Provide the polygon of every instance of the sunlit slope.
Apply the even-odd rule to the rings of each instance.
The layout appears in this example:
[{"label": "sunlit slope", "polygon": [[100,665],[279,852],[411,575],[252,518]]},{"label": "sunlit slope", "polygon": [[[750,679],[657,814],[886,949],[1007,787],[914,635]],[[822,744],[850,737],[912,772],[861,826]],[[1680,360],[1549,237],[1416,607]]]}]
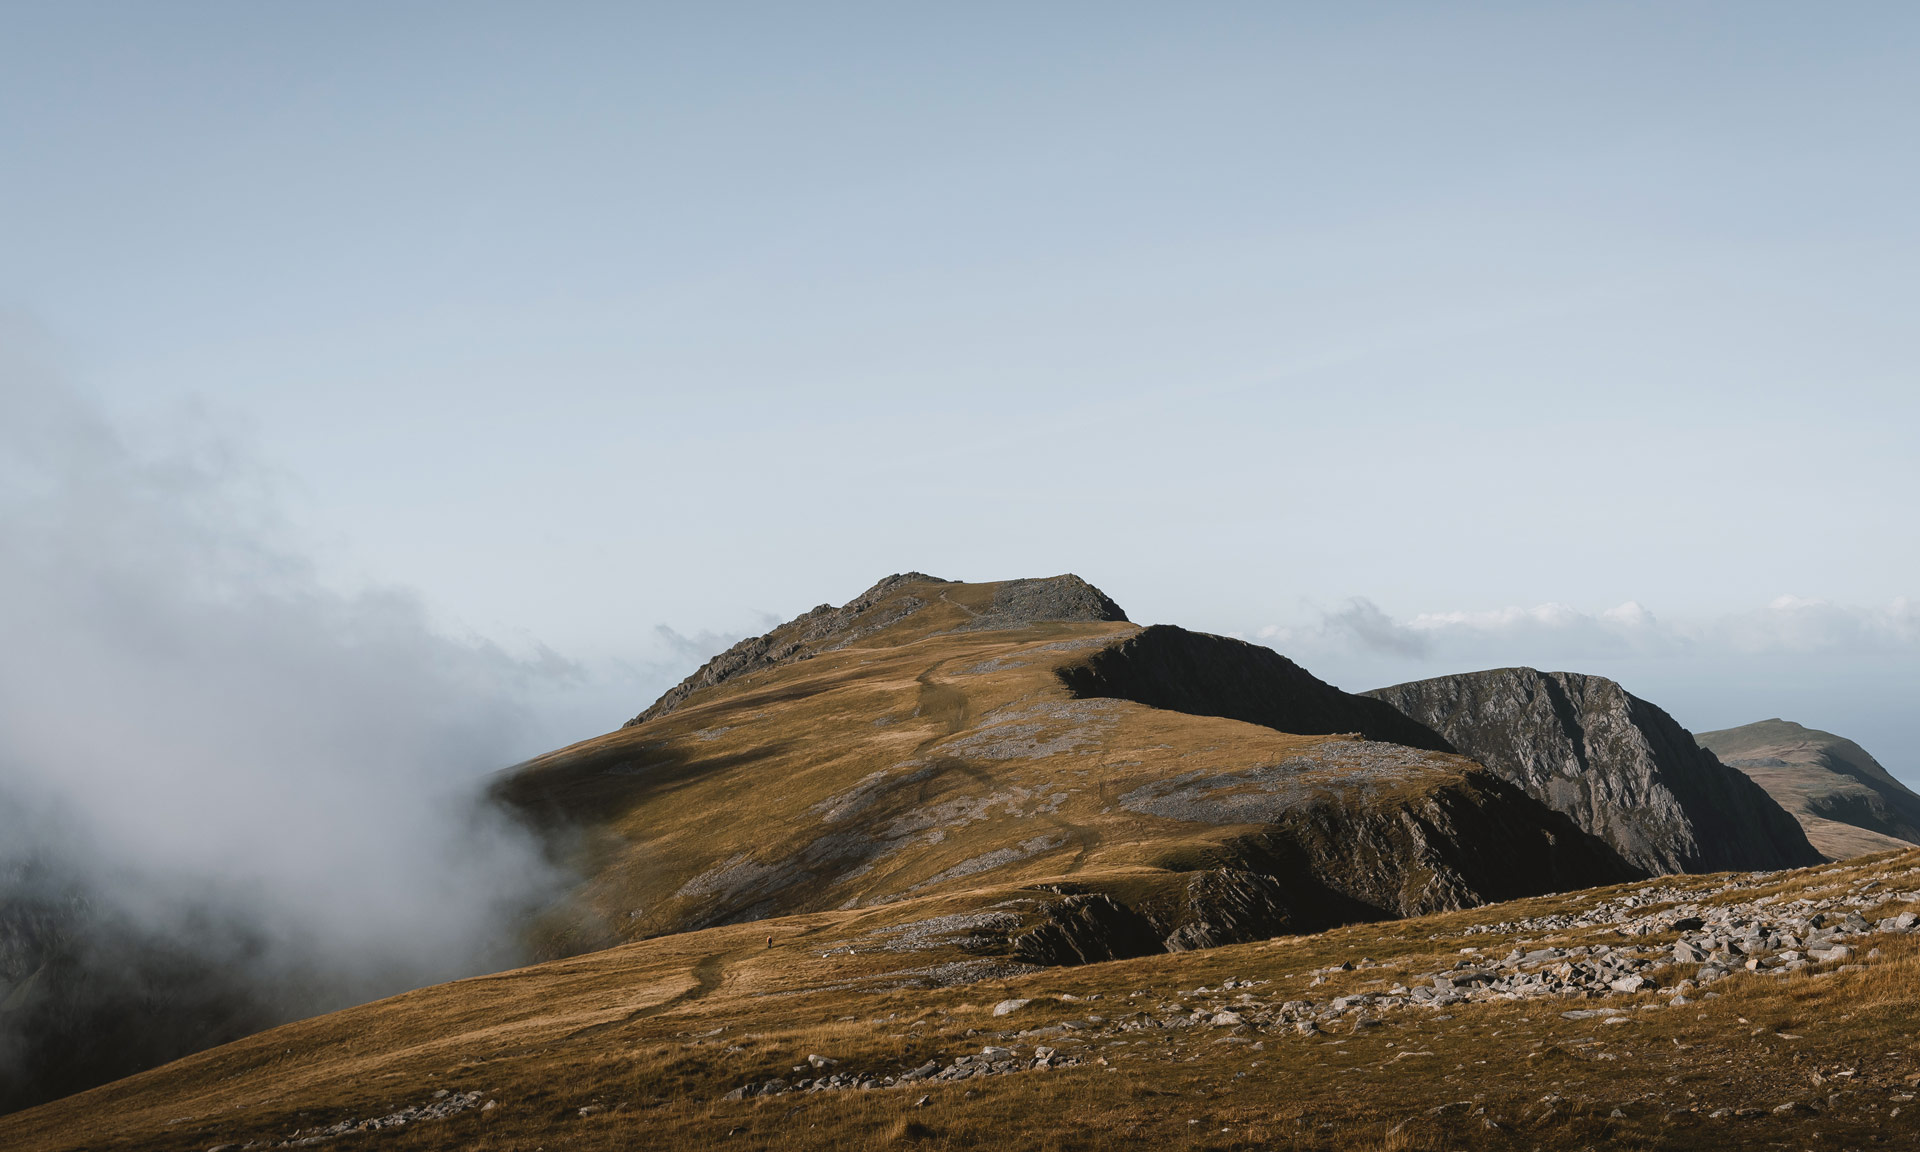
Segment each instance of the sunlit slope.
[{"label": "sunlit slope", "polygon": [[[1077,948],[1089,956],[1218,943],[1349,920],[1409,914],[1618,879],[1629,873],[1606,848],[1464,758],[1357,735],[1355,724],[1445,746],[1383,705],[1338,692],[1272,653],[1224,639],[1106,619],[1046,620],[1047,613],[1111,602],[1070,576],[1069,595],[1047,596],[1048,580],[969,585],[897,576],[842,610],[823,609],[745,645],[747,669],[667,698],[631,726],[534,760],[501,782],[499,793],[555,833],[586,878],[570,911],[551,920],[554,953],[790,913],[862,908],[987,886],[1053,886],[1048,896],[1105,894],[1116,906]],[[1224,665],[1264,652],[1232,694],[1181,701],[1195,711],[1218,696],[1222,712],[1258,715],[1263,685],[1302,733],[1086,693],[1127,688],[1074,675],[1151,633],[1158,653],[1183,644]],[[1049,963],[1060,958],[1031,940],[1019,958]]]}]

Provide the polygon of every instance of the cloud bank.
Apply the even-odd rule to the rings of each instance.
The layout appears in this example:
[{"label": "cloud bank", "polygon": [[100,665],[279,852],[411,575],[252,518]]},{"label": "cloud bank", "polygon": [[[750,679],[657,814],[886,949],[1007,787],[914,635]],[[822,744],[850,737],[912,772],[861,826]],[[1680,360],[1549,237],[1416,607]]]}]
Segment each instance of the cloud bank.
[{"label": "cloud bank", "polygon": [[41,1019],[24,1010],[0,1013],[0,1087],[53,1065],[46,1038],[91,1028],[90,1006],[46,992],[47,972],[79,963],[97,988],[121,987],[135,1004],[157,979],[196,988],[225,1006],[236,1029],[517,962],[516,918],[557,883],[534,842],[480,801],[485,775],[524,755],[537,735],[528,700],[565,682],[576,671],[551,654],[516,655],[438,627],[418,600],[401,590],[331,591],[279,536],[269,487],[233,446],[203,435],[156,450],[140,448],[82,398],[8,347],[0,364],[0,951],[0,1002],[22,986],[43,998]]}]

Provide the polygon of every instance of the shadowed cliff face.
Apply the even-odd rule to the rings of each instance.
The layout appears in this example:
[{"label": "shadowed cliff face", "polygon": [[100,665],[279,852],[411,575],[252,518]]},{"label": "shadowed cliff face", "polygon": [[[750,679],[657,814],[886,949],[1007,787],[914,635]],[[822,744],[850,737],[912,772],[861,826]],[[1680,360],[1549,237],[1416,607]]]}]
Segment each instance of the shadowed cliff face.
[{"label": "shadowed cliff face", "polygon": [[1832,857],[1843,858],[1920,842],[1920,797],[1904,786],[1858,744],[1836,735],[1776,718],[1735,728],[1698,734],[1697,741],[1727,764],[1748,775],[1802,822],[1813,845]]},{"label": "shadowed cliff face", "polygon": [[1061,669],[1061,679],[1078,698],[1117,698],[1192,715],[1225,717],[1295,734],[1359,733],[1370,739],[1437,751],[1454,751],[1447,741],[1431,728],[1374,699],[1346,693],[1322,681],[1277,652],[1244,641],[1157,624],[1096,653],[1083,664]]},{"label": "shadowed cliff face", "polygon": [[1746,776],[1720,763],[1666,713],[1605,678],[1522,669],[1500,669],[1403,684],[1366,693],[1440,733],[1456,747],[1613,846],[1629,863],[1655,873],[1774,869],[1816,863],[1822,859],[1792,816]]}]

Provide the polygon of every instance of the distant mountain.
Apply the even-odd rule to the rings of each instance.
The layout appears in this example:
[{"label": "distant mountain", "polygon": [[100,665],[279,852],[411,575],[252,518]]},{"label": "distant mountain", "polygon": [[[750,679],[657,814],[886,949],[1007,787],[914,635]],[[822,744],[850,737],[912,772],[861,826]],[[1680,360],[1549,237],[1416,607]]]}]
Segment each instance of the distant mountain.
[{"label": "distant mountain", "polygon": [[1601,677],[1521,668],[1505,668],[1407,683],[1367,693],[1442,735],[1461,753],[1474,758],[1615,848],[1630,863],[1654,873],[1779,869],[1818,862],[1821,857],[1797,823],[1768,793],[1697,745],[1690,734],[1662,710]]},{"label": "distant mountain", "polygon": [[1920,797],[1903,785],[1858,744],[1834,734],[1775,718],[1729,729],[1697,734],[1699,744],[1753,779],[1801,822],[1814,846],[1836,860],[1920,842]]}]

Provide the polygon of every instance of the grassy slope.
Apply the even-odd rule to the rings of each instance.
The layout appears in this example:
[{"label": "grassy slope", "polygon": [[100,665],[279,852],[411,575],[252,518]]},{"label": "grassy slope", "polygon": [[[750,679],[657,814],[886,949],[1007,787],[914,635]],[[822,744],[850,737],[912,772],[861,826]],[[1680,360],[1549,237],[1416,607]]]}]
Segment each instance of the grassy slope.
[{"label": "grassy slope", "polygon": [[[1920,1077],[1915,994],[1920,992],[1920,939],[1877,937],[1880,955],[1856,970],[1728,979],[1719,996],[1676,1009],[1648,994],[1607,1001],[1636,1011],[1625,1028],[1562,1018],[1563,999],[1401,1010],[1373,1030],[1305,1036],[1277,1028],[1235,1044],[1208,1027],[1093,1038],[1081,1067],[998,1076],[956,1084],[720,1101],[730,1086],[787,1073],[810,1053],[832,1054],[844,1068],[896,1072],[929,1057],[976,1051],[1011,1027],[1030,1027],[1101,1011],[1117,1016],[1137,992],[1199,1004],[1191,990],[1230,978],[1262,980],[1266,1000],[1364,990],[1451,965],[1463,946],[1504,952],[1512,936],[1467,930],[1662,887],[1656,882],[1202,951],[1051,970],[972,986],[914,990],[878,975],[927,958],[874,951],[865,931],[900,914],[898,908],[823,913],[695,932],[428,989],[275,1030],[0,1121],[0,1144],[21,1151],[134,1148],[164,1152],[280,1138],[340,1119],[381,1115],[446,1090],[484,1092],[498,1107],[325,1142],[326,1149],[885,1148],[1108,1148],[1127,1140],[1165,1148],[1688,1148],[1913,1146],[1920,1138],[1911,1082]],[[1920,851],[1762,877],[1741,897],[1857,892],[1868,876],[1905,889],[1920,872]],[[1620,942],[1612,928],[1530,935],[1534,943]],[[1013,1024],[988,1007],[1009,996],[1035,998]],[[1313,973],[1346,960],[1358,968],[1323,978]]]},{"label": "grassy slope", "polygon": [[1913,841],[1920,819],[1920,800],[1860,746],[1840,736],[1775,719],[1697,735],[1700,744],[1752,778],[1800,821],[1814,847],[1835,859],[1900,848]]}]

